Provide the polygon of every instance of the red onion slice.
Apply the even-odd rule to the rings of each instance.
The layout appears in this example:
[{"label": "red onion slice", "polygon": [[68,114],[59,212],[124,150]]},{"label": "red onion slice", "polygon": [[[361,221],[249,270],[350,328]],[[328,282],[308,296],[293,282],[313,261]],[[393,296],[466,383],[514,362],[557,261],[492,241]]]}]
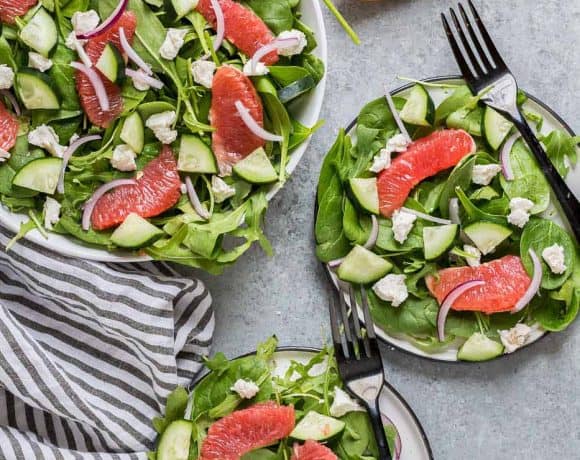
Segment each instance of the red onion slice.
[{"label": "red onion slice", "polygon": [[152,75],[153,73],[150,65],[145,62],[132,47],[129,42],[126,36],[125,31],[122,26],[119,30],[119,35],[121,46],[123,50],[128,57],[133,62],[148,75]]},{"label": "red onion slice", "polygon": [[344,256],[343,258],[335,259],[328,262],[327,265],[330,269],[335,269],[339,267],[342,263],[344,260]]},{"label": "red onion slice", "polygon": [[389,90],[385,84],[385,97],[389,108],[398,127],[400,131],[405,137],[408,144],[412,143],[412,140],[397,110],[393,99]]},{"label": "red onion slice", "polygon": [[235,102],[235,106],[240,116],[246,125],[250,130],[254,134],[259,137],[267,141],[279,142],[283,142],[284,138],[282,136],[271,133],[267,131],[258,124],[255,119],[251,116],[250,111],[240,100]]},{"label": "red onion slice", "polygon": [[108,112],[110,109],[110,104],[108,96],[104,85],[101,79],[97,73],[92,69],[83,64],[76,62],[71,62],[71,66],[85,74],[88,78],[93,86],[101,108],[104,112]]},{"label": "red onion slice", "polygon": [[148,85],[153,88],[159,90],[164,87],[164,83],[161,81],[148,75],[139,73],[139,72],[132,69],[126,69],[125,73],[128,77],[132,78],[136,78],[141,80]]},{"label": "red onion slice", "polygon": [[409,208],[403,207],[402,206],[401,210],[407,213],[412,214],[424,220],[439,224],[446,225],[452,224],[452,220],[444,219],[432,216],[429,215]]},{"label": "red onion slice", "polygon": [[225,22],[224,13],[218,0],[210,0],[213,9],[216,17],[216,31],[217,33],[216,38],[213,43],[214,51],[219,50],[223,43],[225,35]]},{"label": "red onion slice", "polygon": [[17,116],[21,116],[22,112],[20,107],[16,98],[10,91],[6,90],[2,90],[0,93],[2,95],[10,102],[14,111]]},{"label": "red onion slice", "polygon": [[189,199],[195,211],[201,218],[205,220],[209,220],[210,216],[209,212],[203,207],[201,203],[193,185],[190,177],[186,175],[185,181]]},{"label": "red onion slice", "polygon": [[485,282],[481,280],[473,280],[462,283],[449,292],[443,301],[439,310],[437,318],[437,328],[439,341],[443,342],[445,339],[445,323],[450,310],[454,303],[462,294],[471,289],[485,284]]},{"label": "red onion slice", "polygon": [[502,168],[502,173],[506,180],[510,181],[514,179],[513,171],[511,166],[510,155],[512,149],[515,143],[522,135],[518,132],[517,132],[510,136],[504,144],[500,152],[500,160]]},{"label": "red onion slice", "polygon": [[528,252],[532,260],[534,270],[531,282],[523,296],[519,300],[511,311],[512,314],[521,311],[525,306],[529,304],[538,291],[540,287],[543,273],[540,259],[531,247]]},{"label": "red onion slice", "polygon": [[106,31],[112,27],[120,18],[124,12],[128,5],[129,0],[120,0],[118,5],[108,18],[104,21],[96,28],[89,32],[77,35],[77,38],[82,39],[90,39],[90,38]]},{"label": "red onion slice", "polygon": [[385,427],[389,426],[393,427],[396,433],[395,440],[395,450],[393,460],[399,460],[402,452],[402,442],[400,434],[398,429],[392,420],[388,416],[383,413],[381,413],[382,420]]},{"label": "red onion slice", "polygon": [[115,188],[126,185],[136,185],[137,181],[134,179],[117,179],[105,184],[98,188],[88,201],[84,205],[82,220],[82,226],[83,230],[87,231],[90,229],[91,221],[91,217],[95,207],[100,198],[104,195],[109,191]]},{"label": "red onion slice", "polygon": [[378,237],[379,229],[378,221],[375,215],[372,215],[371,218],[372,225],[370,234],[368,239],[364,245],[365,250],[366,249],[372,249],[375,245]]},{"label": "red onion slice", "polygon": [[451,222],[455,224],[461,224],[461,222],[459,214],[459,202],[458,198],[453,198],[449,200],[449,214]]},{"label": "red onion slice", "polygon": [[69,146],[63,155],[62,162],[62,168],[60,174],[58,183],[57,188],[58,193],[63,194],[65,190],[64,189],[64,178],[66,169],[69,161],[73,154],[83,145],[90,142],[102,139],[101,135],[92,135],[90,136],[82,137],[78,139]]},{"label": "red onion slice", "polygon": [[298,38],[288,38],[284,39],[274,39],[271,43],[264,46],[259,49],[254,55],[251,60],[251,66],[252,72],[255,72],[258,64],[261,60],[263,58],[272,52],[289,47],[297,45],[299,42]]}]

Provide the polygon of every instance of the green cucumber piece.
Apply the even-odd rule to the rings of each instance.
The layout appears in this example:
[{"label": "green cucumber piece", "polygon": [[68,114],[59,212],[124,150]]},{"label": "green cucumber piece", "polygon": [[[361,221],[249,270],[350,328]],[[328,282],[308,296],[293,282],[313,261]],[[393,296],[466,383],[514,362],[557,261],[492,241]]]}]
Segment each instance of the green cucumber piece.
[{"label": "green cucumber piece", "polygon": [[371,178],[354,178],[349,180],[349,183],[352,194],[360,206],[365,210],[374,214],[379,214],[379,201],[377,187],[377,181],[375,177]]},{"label": "green cucumber piece", "polygon": [[308,440],[322,441],[330,439],[343,431],[346,424],[342,421],[313,411],[309,411],[306,415],[296,426],[290,435],[292,438],[305,441]]},{"label": "green cucumber piece", "polygon": [[278,91],[278,97],[280,101],[284,104],[289,102],[299,97],[309,91],[313,89],[316,85],[314,78],[310,75],[302,78],[279,90]]},{"label": "green cucumber piece", "polygon": [[138,112],[134,112],[125,119],[120,135],[120,139],[132,148],[133,151],[138,154],[142,152],[144,145],[145,129],[143,120]]},{"label": "green cucumber piece", "polygon": [[494,358],[503,354],[504,348],[502,344],[490,339],[482,333],[476,332],[469,337],[459,350],[457,356],[459,360],[476,362],[489,360]]},{"label": "green cucumber piece", "polygon": [[58,30],[55,22],[51,15],[41,6],[31,19],[22,29],[19,34],[22,42],[32,49],[45,57],[49,57],[50,53],[54,49],[58,42]]},{"label": "green cucumber piece", "polygon": [[484,255],[488,254],[492,251],[512,234],[512,230],[506,226],[492,222],[478,221],[467,226],[463,229],[465,233],[469,238]]},{"label": "green cucumber piece", "polygon": [[487,142],[492,149],[498,150],[508,135],[514,124],[508,120],[496,111],[490,107],[485,107],[482,122],[482,132]]},{"label": "green cucumber piece", "polygon": [[433,101],[428,92],[422,85],[416,84],[411,90],[408,98],[400,113],[401,119],[405,122],[414,125],[423,126],[427,127],[432,126],[435,120],[435,107]]},{"label": "green cucumber piece", "polygon": [[20,169],[16,174],[12,182],[13,185],[35,191],[51,195],[55,193],[63,162],[62,158],[49,157],[51,158],[43,158],[32,161]]},{"label": "green cucumber piece", "polygon": [[278,175],[267,155],[264,149],[260,147],[244,159],[240,161],[233,167],[233,171],[240,177],[248,182],[256,184],[265,184],[274,182],[278,179]]},{"label": "green cucumber piece", "polygon": [[199,173],[216,174],[218,171],[217,162],[212,150],[198,136],[192,135],[182,135],[180,142],[180,147],[178,161],[178,170],[183,172],[194,173]]},{"label": "green cucumber piece", "polygon": [[111,43],[107,43],[105,46],[101,55],[95,66],[107,79],[114,83],[121,83],[125,76],[125,62],[122,55],[116,46]]},{"label": "green cucumber piece", "polygon": [[185,420],[178,420],[171,423],[164,431],[159,442],[157,450],[157,460],[188,460],[193,428],[193,423]]},{"label": "green cucumber piece", "polygon": [[184,17],[195,9],[198,3],[198,0],[165,0],[164,3],[167,14],[169,19],[173,22],[183,18]]},{"label": "green cucumber piece", "polygon": [[23,68],[16,74],[15,81],[16,92],[24,105],[28,110],[56,110],[60,109],[61,103],[61,99],[59,94],[56,90],[50,77],[43,73],[37,70],[29,68]]},{"label": "green cucumber piece", "polygon": [[424,227],[423,231],[424,253],[426,260],[434,260],[446,252],[453,243],[457,235],[459,226],[456,223],[447,225]]},{"label": "green cucumber piece", "polygon": [[137,214],[133,213],[128,215],[124,222],[115,230],[111,236],[111,241],[119,247],[133,249],[145,247],[153,243],[164,235],[163,231]]},{"label": "green cucumber piece", "polygon": [[375,281],[381,278],[391,271],[393,266],[390,262],[377,255],[361,246],[357,245],[349,253],[341,264],[337,272],[340,279],[357,284],[367,284]]}]

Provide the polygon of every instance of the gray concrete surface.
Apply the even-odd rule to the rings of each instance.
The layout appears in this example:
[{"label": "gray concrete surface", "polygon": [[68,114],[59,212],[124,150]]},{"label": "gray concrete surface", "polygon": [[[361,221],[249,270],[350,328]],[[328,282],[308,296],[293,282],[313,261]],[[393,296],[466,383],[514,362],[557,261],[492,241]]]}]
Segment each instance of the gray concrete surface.
[{"label": "gray concrete surface", "polygon": [[[322,115],[326,123],[287,186],[273,201],[267,217],[267,233],[277,254],[269,259],[256,248],[221,278],[204,277],[214,296],[217,313],[215,348],[232,356],[252,349],[257,342],[275,332],[283,345],[321,346],[329,337],[326,281],[313,253],[314,245],[312,237],[314,193],[321,161],[340,127],[348,123],[364,102],[380,94],[383,83],[395,74],[424,77],[458,72],[440,26],[439,13],[451,5],[450,1],[428,0],[392,0],[370,3],[354,0],[337,0],[337,4],[364,41],[361,47],[354,46],[328,12],[324,14],[328,31],[330,63],[328,89]],[[430,362],[382,347],[388,379],[408,400],[422,422],[430,439],[436,459],[454,460],[525,459],[580,459],[580,358],[580,326],[578,322],[563,333],[553,334],[536,345],[505,359],[483,365],[450,365]],[[482,13],[506,59],[522,86],[548,103],[580,132],[580,51],[580,1],[546,0],[487,0],[478,2]]]}]

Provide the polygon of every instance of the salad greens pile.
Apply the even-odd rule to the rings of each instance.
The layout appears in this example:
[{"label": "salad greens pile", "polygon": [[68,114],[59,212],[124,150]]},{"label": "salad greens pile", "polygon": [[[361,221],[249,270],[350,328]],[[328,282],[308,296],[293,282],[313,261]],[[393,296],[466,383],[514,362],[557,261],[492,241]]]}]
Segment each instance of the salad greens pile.
[{"label": "salad greens pile", "polygon": [[[138,113],[142,127],[151,115],[175,111],[178,119],[172,126],[180,134],[171,147],[177,156],[182,136],[192,136],[210,151],[213,129],[209,118],[212,90],[193,80],[191,65],[208,54],[217,67],[227,65],[242,69],[249,58],[226,40],[218,51],[212,51],[216,32],[199,12],[192,10],[178,19],[169,10],[169,2],[158,0],[130,0],[128,10],[137,15],[137,28],[131,46],[153,71],[153,77],[163,82],[163,89],[138,90],[130,77],[118,80],[124,105],[121,116],[104,129],[90,123],[80,104],[72,62],[80,60],[76,52],[65,45],[73,27],[71,19],[75,13],[95,10],[102,21],[109,17],[118,4],[119,0],[43,0],[13,25],[4,24],[0,37],[0,64],[10,67],[16,75],[32,73],[54,93],[59,106],[51,109],[24,110],[20,117],[18,138],[8,161],[0,164],[0,203],[15,213],[29,214],[30,220],[23,224],[17,239],[36,227],[44,235],[49,231],[74,237],[84,243],[112,251],[120,248],[111,238],[112,231],[84,230],[81,224],[82,207],[100,186],[114,180],[137,176],[148,163],[159,155],[161,144],[151,130],[143,127],[143,146],[136,159],[136,172],[123,172],[110,165],[115,148],[129,141],[120,139],[127,120]],[[277,64],[269,67],[269,74],[250,77],[264,105],[264,129],[283,137],[282,142],[266,142],[265,152],[276,173],[268,183],[253,183],[235,174],[222,178],[229,189],[236,192],[221,201],[212,186],[213,174],[180,171],[182,180],[188,175],[203,206],[211,217],[205,220],[198,214],[185,193],[174,207],[148,221],[155,226],[154,238],[129,248],[147,254],[155,259],[177,262],[218,274],[233,263],[257,241],[268,254],[272,251],[262,229],[269,191],[284,184],[290,153],[308,139],[319,126],[305,127],[293,117],[291,105],[318,84],[325,73],[324,63],[312,53],[317,46],[315,35],[302,20],[299,0],[249,0],[242,2],[260,17],[275,35],[291,30],[302,31],[308,43],[301,53],[289,57],[281,56]],[[63,149],[80,136],[99,134],[103,139],[85,144],[71,158],[64,178],[65,192],[50,194],[14,185],[13,180],[21,169],[33,161],[52,156],[48,151],[30,144],[28,134],[43,124],[52,127]],[[54,24],[56,44],[47,56],[52,62],[52,67],[44,72],[29,69],[29,52],[34,51],[22,38],[21,32],[42,8],[47,13],[42,20]],[[174,60],[162,59],[159,51],[171,27],[184,32],[184,45]],[[47,218],[46,211],[47,196],[60,204],[60,213],[56,219]],[[21,94],[16,84],[11,90],[20,100]],[[176,2],[180,4],[193,4],[197,2]],[[9,100],[2,98],[9,108]]]},{"label": "salad greens pile", "polygon": [[[216,421],[236,411],[261,402],[273,401],[280,405],[294,406],[297,424],[311,411],[330,417],[330,409],[333,403],[335,388],[342,388],[332,350],[327,348],[314,355],[307,363],[293,361],[284,375],[274,372],[276,366],[274,354],[277,346],[277,339],[273,337],[258,346],[257,354],[229,361],[221,352],[205,364],[210,371],[195,387],[190,395],[182,388],[178,388],[169,396],[165,416],[153,420],[154,427],[160,436],[159,447],[163,444],[164,434],[168,433],[172,423],[183,420],[192,421],[192,432],[189,458],[194,460],[198,457],[209,427]],[[379,459],[370,421],[365,411],[347,412],[338,419],[344,423],[344,428],[325,443],[340,459],[348,460],[363,459],[368,460]],[[253,451],[243,456],[243,460],[289,460],[294,443],[303,441],[287,438],[275,445]],[[260,386],[257,393],[251,400],[243,399],[231,389],[239,378],[253,382]],[[393,450],[397,432],[395,426],[385,426],[389,444]],[[150,460],[162,460],[163,454],[158,447],[158,451],[150,454]]]},{"label": "salad greens pile", "polygon": [[[378,236],[370,251],[391,266],[391,274],[403,275],[408,296],[398,307],[382,299],[369,288],[370,305],[375,323],[388,334],[401,335],[422,350],[432,353],[460,345],[470,338],[495,348],[496,352],[488,356],[459,356],[460,359],[483,360],[514,349],[504,348],[500,331],[511,331],[519,322],[530,326],[523,340],[515,348],[523,344],[532,330],[562,331],[576,318],[580,305],[580,264],[578,260],[578,246],[571,235],[551,219],[557,214],[550,196],[550,187],[530,151],[520,138],[508,153],[514,177],[508,181],[499,168],[501,146],[513,131],[507,120],[493,117],[500,122],[486,127],[486,109],[466,86],[419,82],[407,92],[409,100],[418,94],[429,95],[422,105],[414,101],[414,108],[422,107],[423,113],[411,123],[405,116],[408,100],[402,97],[393,97],[394,104],[414,141],[442,128],[460,128],[468,132],[476,141],[476,151],[466,157],[454,168],[428,178],[413,188],[403,207],[437,218],[448,219],[450,215],[449,203],[454,197],[459,205],[459,226],[442,246],[438,256],[426,257],[426,250],[435,243],[423,239],[424,228],[439,228],[438,223],[418,217],[403,243],[395,238],[392,219],[378,214]],[[400,132],[386,101],[384,96],[367,104],[360,113],[353,135],[342,130],[323,162],[317,191],[316,250],[318,258],[334,269],[353,248],[369,241],[374,213],[379,214],[378,207],[372,211],[351,186],[353,178],[374,178],[375,174],[370,169],[374,159],[390,140]],[[531,278],[534,271],[529,249],[533,249],[541,260],[542,272],[541,287],[528,306],[517,313],[486,314],[476,311],[450,311],[445,326],[445,340],[439,341],[437,333],[437,321],[440,305],[427,288],[425,278],[430,275],[437,277],[439,269],[477,265],[465,244],[477,246],[465,234],[466,225],[480,222],[497,224],[503,234],[482,257],[481,264],[509,254],[519,256]],[[580,140],[559,129],[540,136],[550,158],[564,178],[577,161],[576,145]],[[530,200],[533,206],[528,212],[529,221],[522,227],[513,224],[509,202],[518,196]],[[542,256],[544,250],[555,245],[563,250],[565,268],[556,273]],[[496,165],[495,176],[485,185],[474,183],[474,168],[478,165]],[[520,92],[518,101],[526,116],[540,133],[544,118],[528,109],[527,96]],[[429,94],[430,87],[443,88],[447,97],[436,108]],[[376,186],[366,198],[371,204],[377,200]],[[476,251],[476,258],[486,251]],[[484,240],[491,236],[483,233]]]}]

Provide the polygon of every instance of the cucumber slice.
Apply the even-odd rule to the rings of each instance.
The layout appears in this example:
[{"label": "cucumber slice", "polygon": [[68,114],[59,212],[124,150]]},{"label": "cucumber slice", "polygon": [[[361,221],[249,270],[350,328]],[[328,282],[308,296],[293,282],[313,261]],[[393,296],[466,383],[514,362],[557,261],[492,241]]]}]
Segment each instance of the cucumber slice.
[{"label": "cucumber slice", "polygon": [[433,125],[435,118],[435,106],[427,90],[421,85],[415,85],[412,89],[407,100],[400,113],[400,117],[404,122],[415,125],[428,127]]},{"label": "cucumber slice", "polygon": [[284,104],[293,100],[304,94],[312,89],[317,85],[314,79],[311,75],[307,76],[302,78],[279,90],[278,95],[279,100]]},{"label": "cucumber slice", "polygon": [[502,344],[490,339],[482,333],[477,332],[472,334],[459,350],[457,355],[458,359],[465,361],[484,361],[492,359],[503,354],[504,348]]},{"label": "cucumber slice", "polygon": [[132,150],[138,154],[141,153],[144,147],[144,142],[145,130],[143,120],[138,112],[134,112],[125,119],[120,135],[120,139],[132,148]]},{"label": "cucumber slice", "polygon": [[193,429],[193,423],[185,420],[179,420],[171,423],[164,432],[159,442],[157,452],[157,460],[188,460],[191,440]]},{"label": "cucumber slice", "polygon": [[310,411],[306,415],[296,426],[290,435],[292,438],[306,441],[307,440],[323,441],[331,438],[342,432],[344,429],[346,424],[342,421],[328,416],[323,415],[314,411]]},{"label": "cucumber slice", "polygon": [[459,225],[455,224],[446,225],[425,227],[424,226],[423,233],[424,248],[425,260],[434,260],[443,254],[453,243],[457,235]]},{"label": "cucumber slice", "polygon": [[16,186],[22,187],[39,192],[51,195],[55,193],[62,166],[62,159],[51,157],[49,158],[43,158],[32,161],[20,169],[16,174],[13,180],[12,184]]},{"label": "cucumber slice", "polygon": [[491,222],[480,221],[469,225],[464,228],[464,232],[469,238],[484,255],[488,254],[494,250],[495,248],[512,234],[512,230],[506,226]]},{"label": "cucumber slice", "polygon": [[247,157],[239,162],[233,167],[233,171],[240,177],[248,182],[256,184],[265,184],[274,182],[278,179],[278,175],[267,155],[264,149],[260,147],[257,149]]},{"label": "cucumber slice", "polygon": [[485,106],[482,122],[482,132],[487,142],[494,150],[498,150],[508,135],[514,124],[508,120],[492,108]]},{"label": "cucumber slice", "polygon": [[128,215],[124,222],[115,230],[111,236],[111,241],[116,245],[123,248],[139,248],[147,246],[153,243],[164,235],[163,231],[135,213]]},{"label": "cucumber slice", "polygon": [[393,265],[388,261],[382,258],[361,246],[356,245],[344,259],[337,272],[339,278],[345,281],[361,284],[367,284],[375,281],[381,278],[391,271]]},{"label": "cucumber slice", "polygon": [[58,32],[56,24],[51,15],[41,6],[28,23],[24,26],[20,32],[20,39],[28,46],[32,49],[45,57],[49,57],[50,53],[55,47],[58,41]]},{"label": "cucumber slice", "polygon": [[198,3],[198,0],[165,0],[164,4],[169,18],[172,22],[178,20],[182,18],[195,9]]},{"label": "cucumber slice", "polygon": [[178,170],[183,172],[196,173],[216,174],[218,170],[216,159],[212,151],[198,136],[192,135],[182,135],[180,143],[180,147],[178,161]]},{"label": "cucumber slice", "polygon": [[95,67],[109,80],[114,83],[121,83],[125,76],[125,62],[122,55],[116,46],[110,43],[107,43]]},{"label": "cucumber slice", "polygon": [[60,95],[56,90],[50,77],[39,71],[29,68],[23,68],[16,74],[15,81],[16,90],[21,101],[28,110],[35,110],[39,109],[50,110],[58,110],[61,105]]},{"label": "cucumber slice", "polygon": [[350,189],[357,202],[363,209],[374,214],[379,214],[379,201],[377,187],[377,181],[375,177],[371,178],[354,178],[349,180]]}]

